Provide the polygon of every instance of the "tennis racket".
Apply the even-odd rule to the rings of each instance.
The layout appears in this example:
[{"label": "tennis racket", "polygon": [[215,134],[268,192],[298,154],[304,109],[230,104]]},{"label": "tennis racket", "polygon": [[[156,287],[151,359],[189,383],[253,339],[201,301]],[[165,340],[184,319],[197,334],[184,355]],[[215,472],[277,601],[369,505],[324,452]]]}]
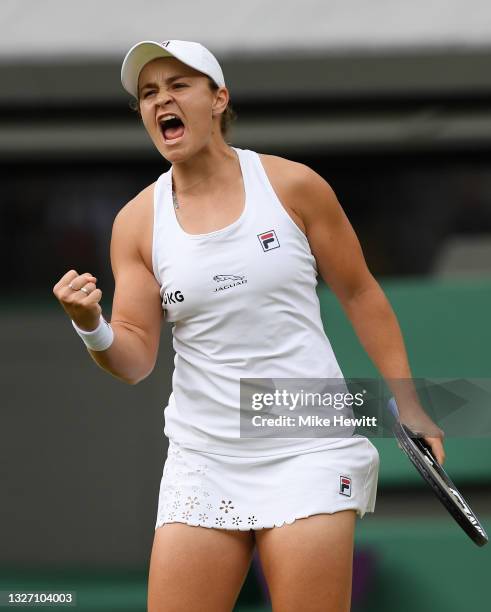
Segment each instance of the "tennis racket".
[{"label": "tennis racket", "polygon": [[431,448],[424,439],[413,432],[405,425],[400,422],[398,409],[394,397],[388,401],[388,408],[395,418],[392,428],[399,447],[408,457],[423,478],[431,488],[437,497],[455,520],[470,538],[479,546],[484,546],[488,541],[488,537],[477,517],[448,475],[433,455]]}]

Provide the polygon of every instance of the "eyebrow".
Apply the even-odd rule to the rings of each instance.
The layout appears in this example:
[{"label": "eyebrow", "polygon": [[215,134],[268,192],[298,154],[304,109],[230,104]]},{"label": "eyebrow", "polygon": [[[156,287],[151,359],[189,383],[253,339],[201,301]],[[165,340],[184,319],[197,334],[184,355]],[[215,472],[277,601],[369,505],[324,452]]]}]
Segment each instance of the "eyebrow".
[{"label": "eyebrow", "polygon": [[[176,80],[183,78],[189,78],[188,76],[184,75],[175,75],[177,76],[173,76],[166,79],[165,82],[167,85],[175,81]],[[154,82],[149,82],[151,83],[147,83],[140,88],[140,92],[147,88],[154,87],[158,87],[158,84]]]}]

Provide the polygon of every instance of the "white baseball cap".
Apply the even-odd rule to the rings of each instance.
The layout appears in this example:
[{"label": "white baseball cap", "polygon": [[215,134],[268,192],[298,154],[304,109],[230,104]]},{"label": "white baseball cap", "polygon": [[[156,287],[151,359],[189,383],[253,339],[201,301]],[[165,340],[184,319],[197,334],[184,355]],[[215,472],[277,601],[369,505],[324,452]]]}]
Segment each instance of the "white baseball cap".
[{"label": "white baseball cap", "polygon": [[123,61],[121,72],[121,81],[124,89],[138,99],[138,78],[142,69],[146,64],[154,59],[169,56],[174,57],[183,63],[207,75],[220,87],[225,87],[225,82],[222,70],[216,58],[209,50],[199,43],[195,42],[176,40],[168,40],[160,43],[153,41],[142,41],[134,45],[128,52]]}]

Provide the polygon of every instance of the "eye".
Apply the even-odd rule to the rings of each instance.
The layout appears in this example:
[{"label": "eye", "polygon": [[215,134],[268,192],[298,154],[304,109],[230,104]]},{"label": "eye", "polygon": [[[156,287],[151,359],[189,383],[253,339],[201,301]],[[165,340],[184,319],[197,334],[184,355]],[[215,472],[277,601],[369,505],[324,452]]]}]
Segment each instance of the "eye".
[{"label": "eye", "polygon": [[176,83],[174,83],[174,87],[179,87],[179,88],[183,87],[187,87],[187,84],[180,82]]},{"label": "eye", "polygon": [[145,98],[150,97],[148,96],[152,94],[155,93],[155,90],[148,90],[143,94],[143,98]]}]

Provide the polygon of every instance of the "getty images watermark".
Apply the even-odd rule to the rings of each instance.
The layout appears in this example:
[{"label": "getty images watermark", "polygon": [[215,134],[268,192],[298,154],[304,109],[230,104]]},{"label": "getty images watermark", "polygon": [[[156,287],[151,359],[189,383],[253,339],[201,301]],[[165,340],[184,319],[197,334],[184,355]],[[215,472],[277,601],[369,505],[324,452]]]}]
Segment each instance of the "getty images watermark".
[{"label": "getty images watermark", "polygon": [[372,437],[392,437],[393,417],[387,407],[389,399],[396,395],[402,408],[416,402],[437,426],[444,431],[446,437],[491,437],[491,379],[383,379],[379,378],[341,379],[242,378],[240,386],[240,436],[246,438],[290,437],[297,438],[330,437],[350,437],[357,434]]},{"label": "getty images watermark", "polygon": [[[275,389],[275,391],[263,393],[259,392],[253,392],[251,406],[253,411],[264,411],[265,408],[280,407],[290,412],[312,407],[333,409],[340,412],[346,408],[361,407],[364,403],[364,397],[362,392],[352,394],[348,392],[324,393],[306,391],[302,389],[297,392],[292,392],[285,389]],[[303,426],[330,427],[359,425],[368,426],[377,426],[377,417],[371,416],[354,417],[335,413],[331,416],[322,416],[318,414],[310,414],[305,411],[297,415],[283,414],[276,416],[257,414],[252,416],[252,425],[256,427],[266,425],[276,426],[281,425],[288,427]]]}]

